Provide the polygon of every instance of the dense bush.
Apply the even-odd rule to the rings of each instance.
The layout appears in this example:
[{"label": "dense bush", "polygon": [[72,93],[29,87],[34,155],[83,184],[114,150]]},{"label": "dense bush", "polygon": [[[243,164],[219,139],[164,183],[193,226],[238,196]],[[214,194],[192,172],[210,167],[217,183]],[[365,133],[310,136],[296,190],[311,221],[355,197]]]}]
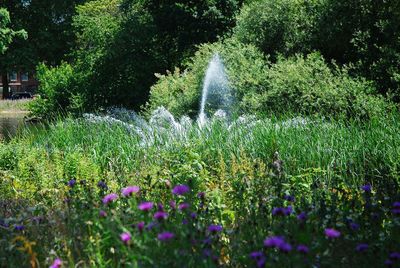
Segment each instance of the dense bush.
[{"label": "dense bush", "polygon": [[179,115],[185,114],[194,115],[198,112],[202,83],[207,65],[213,53],[219,52],[226,66],[231,88],[234,92],[239,113],[284,114],[288,112],[296,114],[318,114],[337,117],[341,116],[367,118],[384,113],[390,106],[383,98],[375,95],[373,84],[363,79],[356,79],[351,77],[346,69],[341,69],[337,66],[329,67],[317,52],[304,57],[298,55],[287,59],[279,57],[276,63],[271,66],[257,49],[250,45],[244,45],[231,38],[224,42],[201,46],[199,50],[187,66],[186,70],[182,72],[177,68],[175,72],[161,77],[157,84],[152,87],[150,99],[147,109],[149,113],[158,106],[164,106],[173,113]]},{"label": "dense bush", "polygon": [[298,53],[305,54],[317,49],[329,61],[334,60],[341,64],[353,64],[352,73],[364,77],[375,82],[379,92],[385,94],[389,92],[399,95],[400,37],[400,2],[395,0],[387,1],[364,0],[360,1],[347,1],[325,0],[321,1],[307,0],[294,1],[282,0],[278,1],[270,0],[254,1],[244,7],[238,17],[234,35],[243,42],[253,44],[260,48],[264,53],[272,55],[273,60],[278,53],[288,56]]}]

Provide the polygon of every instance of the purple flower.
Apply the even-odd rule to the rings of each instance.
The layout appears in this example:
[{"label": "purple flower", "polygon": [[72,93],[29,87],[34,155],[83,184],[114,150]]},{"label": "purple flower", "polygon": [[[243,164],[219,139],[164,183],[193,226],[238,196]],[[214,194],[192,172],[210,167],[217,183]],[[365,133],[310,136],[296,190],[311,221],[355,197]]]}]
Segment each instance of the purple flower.
[{"label": "purple flower", "polygon": [[169,214],[163,211],[158,211],[154,214],[153,218],[154,216],[154,219],[159,220],[159,221],[167,219],[168,215]]},{"label": "purple flower", "polygon": [[307,254],[309,252],[309,248],[305,245],[301,244],[297,246],[297,251],[303,254]]},{"label": "purple flower", "polygon": [[326,228],[324,232],[327,237],[330,238],[336,238],[340,236],[341,234],[340,232],[332,228]]},{"label": "purple flower", "polygon": [[76,181],[77,180],[73,179],[68,182],[68,186],[72,188],[76,183]]},{"label": "purple flower", "polygon": [[114,193],[113,193],[106,195],[102,200],[103,204],[107,204],[117,199],[118,198],[118,194]]},{"label": "purple flower", "polygon": [[304,221],[307,220],[307,213],[306,212],[302,212],[297,215],[297,219],[300,221]]},{"label": "purple flower", "polygon": [[25,229],[26,228],[22,225],[15,225],[14,229],[17,231],[21,231]]},{"label": "purple flower", "polygon": [[392,266],[393,265],[393,261],[392,261],[388,259],[386,260],[385,260],[384,264],[387,266]]},{"label": "purple flower", "polygon": [[178,209],[182,211],[189,208],[191,206],[187,203],[181,203],[180,205],[179,203]]},{"label": "purple flower", "polygon": [[183,185],[178,185],[173,188],[172,193],[175,195],[183,195],[190,191],[190,188],[186,185],[185,185],[181,184]]},{"label": "purple flower", "polygon": [[157,240],[163,241],[163,242],[171,240],[173,238],[174,238],[175,235],[173,233],[169,232],[163,232],[159,234],[158,234],[157,238],[159,239]]},{"label": "purple flower", "polygon": [[158,211],[163,211],[164,209],[164,207],[162,203],[158,203],[157,206]]},{"label": "purple flower", "polygon": [[98,187],[105,190],[109,188],[108,187],[105,182],[101,180],[101,182],[100,180],[97,184]]},{"label": "purple flower", "polygon": [[250,258],[256,261],[257,263],[257,267],[259,267],[260,268],[265,266],[265,263],[266,259],[264,255],[261,251],[256,251],[251,253],[250,254]]},{"label": "purple flower", "polygon": [[362,252],[366,251],[369,247],[369,245],[365,243],[361,243],[356,246],[356,251],[361,252]]},{"label": "purple flower", "polygon": [[170,207],[174,210],[176,209],[176,201],[172,200],[169,202]]},{"label": "purple flower", "polygon": [[370,193],[372,189],[372,186],[369,184],[365,184],[367,185],[364,185],[360,188],[364,191]]},{"label": "purple flower", "polygon": [[138,227],[139,232],[142,232],[144,228],[145,224],[146,223],[142,221],[137,224],[137,229]]},{"label": "purple flower", "polygon": [[134,193],[138,193],[140,189],[138,186],[129,186],[127,187],[122,189],[121,191],[122,195],[126,197],[130,196]]},{"label": "purple flower", "polygon": [[106,217],[107,215],[106,211],[102,210],[99,211],[99,216],[102,217]]},{"label": "purple flower", "polygon": [[208,228],[208,231],[212,233],[214,233],[221,232],[223,228],[221,225],[215,225],[211,224]]},{"label": "purple flower", "polygon": [[351,230],[356,231],[360,228],[360,225],[354,222],[351,222],[349,225]]},{"label": "purple flower", "polygon": [[62,264],[62,260],[60,258],[56,258],[51,265],[51,266],[48,267],[50,268],[60,268]]},{"label": "purple flower", "polygon": [[125,243],[125,244],[129,244],[128,243],[131,239],[131,234],[128,232],[124,232],[120,234],[120,237],[121,241]]},{"label": "purple flower", "polygon": [[193,211],[190,215],[191,218],[193,219],[197,218],[197,214],[194,212]]},{"label": "purple flower", "polygon": [[151,202],[142,202],[142,203],[138,205],[139,210],[146,211],[148,211],[152,209],[153,207],[153,203]]},{"label": "purple flower", "polygon": [[199,192],[197,195],[198,198],[203,199],[205,198],[205,193],[203,192]]},{"label": "purple flower", "polygon": [[390,259],[395,260],[399,260],[400,258],[400,253],[398,252],[392,252],[389,256]]},{"label": "purple flower", "polygon": [[283,237],[277,236],[273,236],[266,238],[264,241],[264,246],[267,247],[277,248],[284,252],[288,252],[292,250],[292,246],[288,243],[286,243]]},{"label": "purple flower", "polygon": [[291,214],[293,210],[291,206],[287,206],[289,207],[283,208],[277,207],[273,208],[272,213],[272,215],[277,216],[286,216]]},{"label": "purple flower", "polygon": [[397,215],[400,214],[400,202],[394,202],[393,205],[393,209],[391,210],[393,214]]},{"label": "purple flower", "polygon": [[277,247],[284,243],[285,243],[283,237],[277,236],[273,236],[266,238],[264,241],[264,246],[267,247]]},{"label": "purple flower", "polygon": [[283,198],[288,201],[290,202],[294,202],[295,201],[295,197],[290,195],[285,195]]}]

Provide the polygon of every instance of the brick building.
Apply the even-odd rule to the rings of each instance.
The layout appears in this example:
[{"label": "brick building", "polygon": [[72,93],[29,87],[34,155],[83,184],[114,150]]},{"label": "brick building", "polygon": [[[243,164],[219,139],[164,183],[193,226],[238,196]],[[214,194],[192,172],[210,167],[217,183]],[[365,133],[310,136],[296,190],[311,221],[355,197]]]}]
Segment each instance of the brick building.
[{"label": "brick building", "polygon": [[[38,87],[38,82],[35,78],[35,76],[33,72],[18,72],[14,71],[16,72],[11,72],[8,74],[9,90],[10,92],[9,96],[10,96],[15,93],[20,92],[29,92],[33,94],[35,93]],[[0,74],[0,95],[2,99],[3,93],[3,91],[2,78]]]}]

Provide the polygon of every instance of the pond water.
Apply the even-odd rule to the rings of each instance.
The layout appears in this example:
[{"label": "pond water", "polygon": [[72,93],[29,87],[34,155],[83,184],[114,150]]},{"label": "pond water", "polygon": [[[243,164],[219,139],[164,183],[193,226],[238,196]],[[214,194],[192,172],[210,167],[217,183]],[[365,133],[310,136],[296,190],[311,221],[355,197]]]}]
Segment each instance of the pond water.
[{"label": "pond water", "polygon": [[3,141],[7,141],[9,140],[16,135],[21,130],[26,126],[26,124],[24,120],[24,115],[18,114],[0,114],[0,142]]}]

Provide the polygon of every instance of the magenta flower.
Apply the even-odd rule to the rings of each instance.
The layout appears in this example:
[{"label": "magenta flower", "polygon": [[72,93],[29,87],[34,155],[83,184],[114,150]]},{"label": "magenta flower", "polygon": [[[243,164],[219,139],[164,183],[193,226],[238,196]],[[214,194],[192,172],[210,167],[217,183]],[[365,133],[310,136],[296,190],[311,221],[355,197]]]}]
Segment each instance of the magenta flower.
[{"label": "magenta flower", "polygon": [[176,202],[173,200],[172,199],[169,203],[170,207],[174,210],[176,209]]},{"label": "magenta flower", "polygon": [[141,221],[143,222],[139,222],[137,225],[137,229],[138,227],[139,232],[142,232],[144,228],[145,224],[145,222]]},{"label": "magenta flower", "polygon": [[324,232],[327,237],[330,238],[338,238],[341,234],[340,232],[332,228],[326,228]]},{"label": "magenta flower", "polygon": [[60,258],[56,258],[53,262],[49,268],[60,268],[62,265],[62,260]]},{"label": "magenta flower", "polygon": [[211,224],[208,228],[208,231],[212,233],[214,233],[221,232],[223,228],[221,225],[215,225]]},{"label": "magenta flower", "polygon": [[307,254],[309,252],[309,248],[305,245],[301,244],[297,246],[297,251],[303,254]]},{"label": "magenta flower", "polygon": [[107,204],[117,199],[118,198],[118,194],[114,193],[113,193],[106,195],[102,200],[103,204]]},{"label": "magenta flower", "polygon": [[159,234],[158,233],[157,239],[158,237],[158,240],[165,242],[171,240],[173,238],[174,238],[175,235],[173,233],[167,232],[163,232]]},{"label": "magenta flower", "polygon": [[137,186],[129,186],[127,187],[122,189],[121,191],[122,195],[126,197],[130,196],[135,193],[135,194],[139,192],[140,188]]},{"label": "magenta flower", "polygon": [[106,217],[107,215],[106,211],[102,210],[99,211],[99,216],[102,217]]},{"label": "magenta flower", "polygon": [[125,243],[125,244],[129,244],[128,243],[131,239],[131,234],[128,232],[124,232],[120,234],[120,237],[121,241]]},{"label": "magenta flower", "polygon": [[259,251],[255,251],[255,252],[250,253],[250,258],[256,261],[257,263],[257,267],[264,267],[265,265],[266,258],[265,257],[263,253],[264,252]]},{"label": "magenta flower", "polygon": [[181,203],[180,205],[179,203],[178,209],[182,211],[189,208],[191,206],[187,203]]},{"label": "magenta flower", "polygon": [[154,219],[159,220],[163,220],[167,219],[168,215],[169,214],[163,211],[157,211],[154,215]]},{"label": "magenta flower", "polygon": [[190,191],[190,188],[186,185],[185,185],[181,184],[183,185],[178,185],[173,188],[172,193],[175,195],[183,195]]},{"label": "magenta flower", "polygon": [[153,207],[153,203],[151,202],[144,202],[138,205],[139,210],[146,211],[148,211],[152,209]]}]

